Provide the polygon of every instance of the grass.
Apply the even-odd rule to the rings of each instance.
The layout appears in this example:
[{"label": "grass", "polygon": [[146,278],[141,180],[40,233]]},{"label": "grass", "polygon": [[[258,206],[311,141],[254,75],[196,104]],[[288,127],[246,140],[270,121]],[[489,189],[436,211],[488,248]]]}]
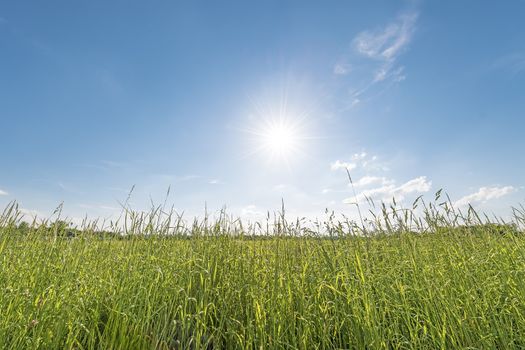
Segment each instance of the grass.
[{"label": "grass", "polygon": [[150,213],[137,213],[126,208],[119,222],[105,224],[106,230],[99,229],[102,223],[87,223],[75,230],[58,220],[23,225],[16,204],[9,205],[0,218],[0,344],[6,349],[275,349],[355,348],[360,349],[499,349],[525,348],[525,235],[521,234],[523,208],[515,209],[513,223],[489,224],[471,209],[465,215],[447,205],[426,205],[420,201],[423,210],[416,215],[418,202],[409,210],[401,210],[397,205],[380,207],[377,215],[359,225],[349,220],[336,220],[333,215],[323,222],[306,225],[300,221],[288,223],[283,212],[273,222],[246,225],[221,213],[216,220],[205,219],[187,223],[163,206],[153,208]]}]

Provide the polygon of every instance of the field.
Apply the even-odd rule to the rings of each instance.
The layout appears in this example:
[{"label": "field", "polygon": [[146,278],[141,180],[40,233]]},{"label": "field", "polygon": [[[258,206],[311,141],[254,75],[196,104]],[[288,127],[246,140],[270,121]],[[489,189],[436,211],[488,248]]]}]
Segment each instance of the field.
[{"label": "field", "polygon": [[69,229],[62,221],[22,224],[15,204],[6,209],[0,221],[0,344],[7,349],[206,349],[239,348],[256,349],[279,348],[291,349],[336,348],[375,349],[500,349],[525,347],[525,238],[516,225],[492,225],[479,221],[461,224],[431,206],[422,215],[426,228],[410,232],[409,220],[388,223],[385,216],[373,232],[330,220],[324,223],[323,234],[308,229],[298,232],[298,224],[290,224],[279,216],[265,235],[249,235],[239,222],[220,218],[213,222],[206,220],[184,225],[175,217],[162,217],[155,209],[147,216],[126,212],[126,235],[97,231],[87,224],[80,230]]}]

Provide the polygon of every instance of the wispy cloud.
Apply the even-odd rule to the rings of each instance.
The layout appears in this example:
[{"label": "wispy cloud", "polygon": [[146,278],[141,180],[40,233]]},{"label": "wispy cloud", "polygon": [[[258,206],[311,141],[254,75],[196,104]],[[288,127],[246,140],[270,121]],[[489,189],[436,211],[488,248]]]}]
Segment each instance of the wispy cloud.
[{"label": "wispy cloud", "polygon": [[34,220],[40,219],[44,219],[46,216],[43,212],[36,210],[25,208],[21,208],[20,211],[23,214],[22,221],[26,222],[31,224]]},{"label": "wispy cloud", "polygon": [[363,176],[356,181],[352,184],[356,187],[363,187],[373,185],[373,184],[390,185],[394,183],[394,180],[386,178],[387,177],[369,176]]},{"label": "wispy cloud", "polygon": [[465,206],[469,204],[484,203],[490,200],[497,199],[514,192],[518,189],[512,186],[506,186],[500,187],[496,186],[494,187],[482,187],[476,192],[465,196],[456,201],[454,204],[457,207]]},{"label": "wispy cloud", "polygon": [[357,52],[372,59],[384,61],[388,62],[393,61],[404,51],[411,40],[415,29],[415,25],[419,14],[415,12],[401,14],[394,22],[389,24],[383,29],[373,31],[365,30],[357,35],[353,42],[355,48]]},{"label": "wispy cloud", "polygon": [[9,193],[5,191],[0,189],[0,196],[7,196],[8,194]]},{"label": "wispy cloud", "polygon": [[335,171],[338,170],[343,170],[347,169],[348,170],[352,170],[356,168],[357,166],[357,164],[355,163],[345,162],[338,160],[337,160],[331,164],[331,170]]},{"label": "wispy cloud", "polygon": [[259,220],[263,217],[264,217],[265,213],[255,205],[251,204],[246,206],[241,209],[241,217],[245,218],[249,220]]},{"label": "wispy cloud", "polygon": [[363,151],[359,153],[355,153],[350,157],[350,161],[345,161],[337,160],[331,163],[330,167],[332,171],[343,170],[353,170],[359,168],[364,169],[370,171],[388,171],[389,169],[385,164],[379,161],[377,156],[370,156],[367,152]]},{"label": "wispy cloud", "polygon": [[[333,73],[340,76],[349,75],[355,78],[351,84],[357,84],[350,93],[351,101],[345,108],[353,108],[361,101],[369,99],[370,90],[377,84],[381,82],[389,82],[385,89],[393,84],[406,80],[405,67],[398,64],[398,57],[407,50],[413,38],[419,13],[415,11],[409,11],[401,14],[385,26],[370,30],[365,30],[357,34],[352,41],[352,52],[344,56],[334,65]],[[360,74],[365,76],[360,78]]]},{"label": "wispy cloud", "polygon": [[352,155],[352,160],[355,161],[360,161],[366,158],[368,154],[364,151],[360,153],[356,153]]},{"label": "wispy cloud", "polygon": [[421,176],[410,180],[396,187],[396,183],[392,180],[380,187],[365,190],[356,195],[346,199],[342,202],[347,203],[357,203],[364,202],[367,198],[378,199],[383,201],[387,201],[393,198],[399,201],[405,200],[406,195],[413,193],[424,193],[430,191],[432,185],[432,181],[428,180],[426,176]]},{"label": "wispy cloud", "polygon": [[339,75],[346,75],[350,73],[352,68],[350,64],[348,63],[342,62],[338,62],[340,63],[336,63],[333,70],[334,74]]},{"label": "wispy cloud", "polygon": [[394,22],[389,24],[383,29],[372,31],[366,30],[357,35],[353,42],[353,45],[357,53],[378,62],[379,66],[374,71],[373,83],[379,82],[391,78],[395,81],[401,81],[405,79],[404,71],[404,67],[394,65],[397,59],[407,48],[413,36],[415,30],[415,26],[419,13],[413,12],[401,14]]}]

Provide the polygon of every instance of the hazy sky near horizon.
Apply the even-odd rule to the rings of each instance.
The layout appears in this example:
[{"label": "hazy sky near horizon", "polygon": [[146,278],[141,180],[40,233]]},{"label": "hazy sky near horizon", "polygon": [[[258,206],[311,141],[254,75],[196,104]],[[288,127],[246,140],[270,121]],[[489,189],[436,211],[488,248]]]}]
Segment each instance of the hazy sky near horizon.
[{"label": "hazy sky near horizon", "polygon": [[[431,198],[442,187],[459,207],[470,203],[490,213],[508,214],[512,205],[525,202],[524,158],[525,150],[525,1],[517,1],[226,1],[6,1],[0,1],[0,207],[15,199],[27,212],[49,215],[61,201],[69,217],[111,217],[134,185],[132,204],[138,210],[160,202],[171,185],[169,202],[189,215],[202,214],[205,203],[211,212],[225,206],[232,214],[258,218],[268,210],[279,210],[282,198],[290,215],[323,216],[325,208],[350,214],[355,210],[350,202],[363,202],[366,195],[378,201],[394,198],[409,203],[420,194]],[[345,168],[351,171],[356,193],[349,187]]]}]

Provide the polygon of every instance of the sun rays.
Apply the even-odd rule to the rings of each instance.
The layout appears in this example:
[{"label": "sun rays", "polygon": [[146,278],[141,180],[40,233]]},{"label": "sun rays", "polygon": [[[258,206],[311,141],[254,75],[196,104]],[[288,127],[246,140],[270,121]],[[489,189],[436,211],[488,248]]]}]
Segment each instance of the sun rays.
[{"label": "sun rays", "polygon": [[310,130],[313,122],[311,100],[305,99],[294,99],[293,104],[289,100],[287,92],[284,88],[276,99],[268,99],[263,103],[250,100],[250,113],[248,127],[240,130],[249,135],[250,146],[245,154],[246,157],[257,156],[267,160],[267,162],[279,165],[285,165],[290,169],[294,163],[308,154],[306,150],[310,145],[312,140],[316,138],[311,135]]}]

